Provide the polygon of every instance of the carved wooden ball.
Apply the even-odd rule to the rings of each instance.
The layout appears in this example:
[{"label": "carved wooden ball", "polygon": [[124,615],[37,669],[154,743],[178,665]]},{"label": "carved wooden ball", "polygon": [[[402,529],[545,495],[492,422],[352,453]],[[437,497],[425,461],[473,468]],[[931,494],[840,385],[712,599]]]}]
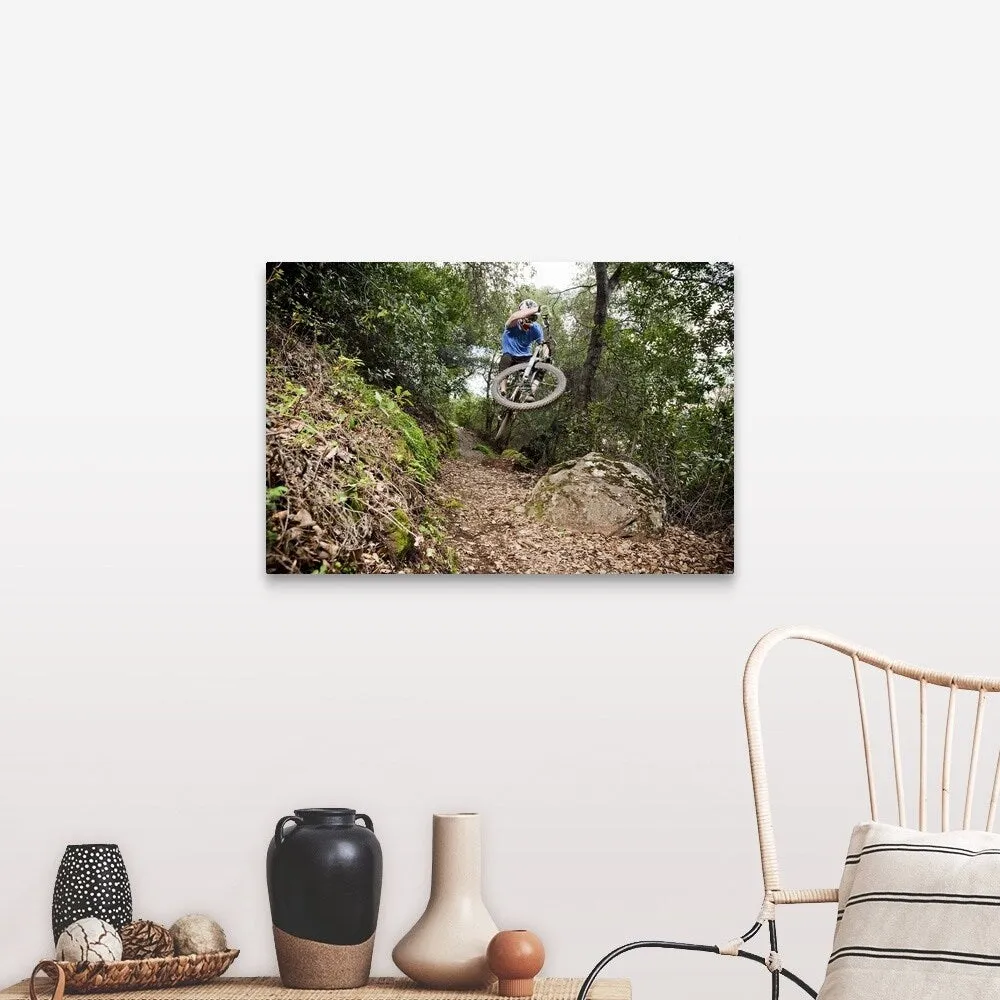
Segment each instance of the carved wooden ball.
[{"label": "carved wooden ball", "polygon": [[529,997],[533,994],[534,977],[541,971],[545,957],[544,947],[538,936],[527,929],[501,931],[493,937],[487,949],[487,962],[490,969],[498,979],[498,994],[505,997]]}]

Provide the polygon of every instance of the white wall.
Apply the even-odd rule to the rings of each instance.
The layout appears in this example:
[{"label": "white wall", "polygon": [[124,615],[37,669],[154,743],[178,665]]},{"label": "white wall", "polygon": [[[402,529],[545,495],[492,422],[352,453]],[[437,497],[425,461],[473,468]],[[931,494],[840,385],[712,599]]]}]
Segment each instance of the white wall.
[{"label": "white wall", "polygon": [[[639,5],[619,4],[598,22],[569,5],[541,10],[517,3],[478,16],[441,3],[379,11],[173,6],[161,17],[126,5],[6,11],[4,90],[16,94],[5,131],[0,506],[4,759],[0,775],[0,979],[17,980],[48,952],[51,888],[64,844],[112,839],[123,847],[139,916],[167,922],[192,909],[216,914],[241,952],[234,974],[275,969],[262,862],[275,819],[298,805],[352,805],[373,815],[387,863],[374,970],[391,973],[390,950],[426,902],[431,812],[476,809],[484,814],[487,901],[500,925],[534,927],[548,945],[548,974],[580,975],[610,947],[636,936],[725,941],[753,922],[761,890],[740,700],[741,667],[755,639],[774,624],[812,623],[903,658],[977,672],[995,671],[997,166],[988,96],[996,67],[973,5],[953,5],[947,24],[910,9],[903,22],[860,3],[811,13],[800,5],[664,9],[661,24],[639,21]],[[591,259],[732,259],[738,266],[738,571],[733,579],[266,579],[261,545],[262,281],[264,259]],[[790,882],[832,885],[865,798],[847,680],[836,660],[783,654],[765,681],[766,732]],[[642,954],[620,961],[638,995],[717,996],[766,981],[759,969],[708,957]],[[826,908],[784,915],[785,964],[819,981],[833,924]],[[532,651],[511,644],[512,624],[534,621]]]}]

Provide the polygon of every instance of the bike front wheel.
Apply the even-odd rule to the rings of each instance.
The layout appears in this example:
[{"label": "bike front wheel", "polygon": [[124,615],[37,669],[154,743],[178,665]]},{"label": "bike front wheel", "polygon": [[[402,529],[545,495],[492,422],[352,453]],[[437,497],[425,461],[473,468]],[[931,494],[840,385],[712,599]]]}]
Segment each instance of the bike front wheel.
[{"label": "bike front wheel", "polygon": [[[514,387],[520,387],[521,378],[528,367],[528,363],[513,365],[496,376],[490,388],[491,398],[499,405],[512,410],[533,410],[548,406],[561,396],[566,388],[567,383],[565,374],[555,366],[544,362],[539,362],[534,365],[535,387],[533,392],[526,391],[520,392],[514,391]],[[501,387],[509,378],[513,381],[506,383],[511,387],[509,397],[500,391]]]}]

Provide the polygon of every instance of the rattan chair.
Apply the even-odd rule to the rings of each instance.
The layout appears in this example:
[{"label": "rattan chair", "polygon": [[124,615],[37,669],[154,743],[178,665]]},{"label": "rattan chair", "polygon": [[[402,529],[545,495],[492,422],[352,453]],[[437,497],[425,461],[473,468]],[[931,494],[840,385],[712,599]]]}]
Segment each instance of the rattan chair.
[{"label": "rattan chair", "polygon": [[[863,745],[872,822],[879,819],[869,717],[862,679],[863,668],[870,667],[884,672],[896,803],[895,823],[904,828],[908,825],[896,690],[897,678],[919,684],[919,790],[916,817],[919,831],[927,830],[928,772],[928,685],[948,689],[941,770],[940,829],[950,829],[953,750],[957,703],[963,696],[977,699],[966,776],[961,829],[992,829],[1000,796],[1000,754],[995,768],[985,826],[973,826],[973,807],[987,695],[1000,691],[1000,679],[947,674],[894,660],[822,631],[804,627],[783,627],[768,632],[753,648],[744,671],[743,702],[756,814],[764,894],[761,910],[750,929],[722,946],[655,940],[630,942],[612,951],[597,964],[583,983],[577,1000],[585,1000],[596,977],[615,958],[635,949],[650,948],[704,952],[747,959],[766,967],[769,972],[772,998],[778,998],[782,979],[790,981],[814,998],[818,992],[784,966],[778,952],[777,907],[784,905],[812,903],[838,903],[838,888],[789,888],[783,882],[779,868],[764,753],[759,706],[759,679],[765,660],[775,647],[788,640],[800,640],[823,647],[840,654],[853,673],[857,690],[861,740]],[[742,947],[767,926],[770,947],[767,956],[747,951]]]}]

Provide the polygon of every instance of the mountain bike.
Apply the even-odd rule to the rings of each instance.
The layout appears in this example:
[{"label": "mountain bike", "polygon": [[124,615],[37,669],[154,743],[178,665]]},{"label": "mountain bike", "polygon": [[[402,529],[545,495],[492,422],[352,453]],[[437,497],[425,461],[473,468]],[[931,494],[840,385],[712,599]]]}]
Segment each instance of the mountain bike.
[{"label": "mountain bike", "polygon": [[548,356],[548,343],[543,341],[536,345],[529,360],[523,363],[512,365],[497,375],[493,380],[490,390],[492,398],[501,406],[514,411],[539,409],[551,404],[564,392],[567,384],[565,373],[546,360]]},{"label": "mountain bike", "polygon": [[510,366],[495,377],[490,387],[491,398],[499,405],[507,410],[500,422],[496,437],[498,442],[503,442],[516,412],[540,409],[556,401],[565,391],[567,382],[565,374],[548,360],[549,350],[547,341],[540,341],[534,348],[528,361]]}]

